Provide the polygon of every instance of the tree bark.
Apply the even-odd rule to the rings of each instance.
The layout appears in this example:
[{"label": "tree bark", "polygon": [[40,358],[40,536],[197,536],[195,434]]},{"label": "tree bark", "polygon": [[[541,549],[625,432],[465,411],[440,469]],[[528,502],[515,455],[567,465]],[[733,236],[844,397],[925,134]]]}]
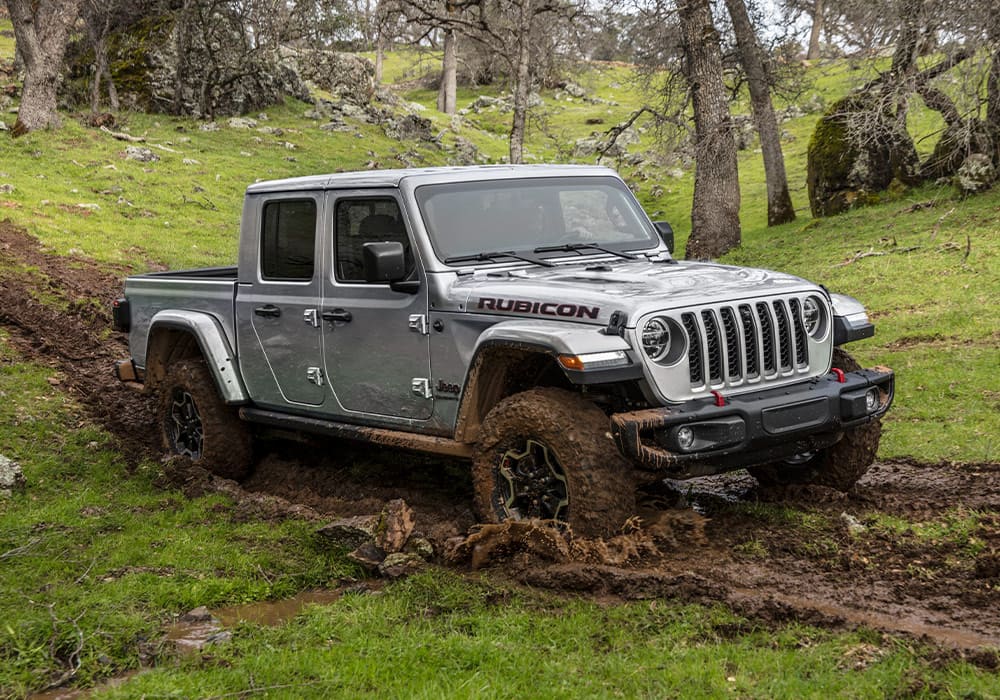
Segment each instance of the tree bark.
[{"label": "tree bark", "polygon": [[760,140],[765,173],[768,203],[768,226],[786,223],[796,218],[788,187],[778,125],[770,93],[770,83],[766,61],[751,23],[744,0],[726,0],[726,5],[732,21],[741,61],[747,76],[753,115]]},{"label": "tree bark", "polygon": [[820,40],[824,25],[824,0],[815,0],[812,15],[812,23],[806,60],[816,60],[820,58]]},{"label": "tree bark", "polygon": [[523,162],[523,146],[526,128],[526,122],[530,89],[530,40],[533,9],[531,5],[531,0],[522,0],[519,10],[519,30],[516,69],[515,73],[513,117],[510,135],[510,163],[515,164]]},{"label": "tree bark", "polygon": [[453,115],[456,111],[457,73],[457,53],[456,49],[457,41],[455,30],[447,27],[444,32],[442,68],[442,74],[437,104],[438,110],[446,114]]},{"label": "tree bark", "polygon": [[719,34],[713,24],[709,0],[682,0],[678,5],[684,55],[684,70],[691,92],[695,125],[696,168],[692,216],[692,232],[687,244],[686,255],[687,259],[716,257],[739,245],[741,236],[739,217],[740,196],[736,145],[732,133],[726,88],[723,79],[723,70]]},{"label": "tree bark", "polygon": [[57,94],[69,30],[78,17],[83,0],[7,0],[18,51],[24,63],[25,77],[18,117],[12,130],[12,135],[19,136],[38,129],[59,127],[60,122],[57,107]]}]

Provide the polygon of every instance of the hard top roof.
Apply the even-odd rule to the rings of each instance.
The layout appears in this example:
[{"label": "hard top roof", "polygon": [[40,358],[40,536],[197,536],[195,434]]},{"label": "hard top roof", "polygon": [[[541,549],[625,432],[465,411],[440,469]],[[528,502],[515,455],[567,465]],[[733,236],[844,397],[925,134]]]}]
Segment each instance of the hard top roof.
[{"label": "hard top roof", "polygon": [[564,175],[587,176],[618,176],[611,168],[587,165],[547,165],[498,165],[413,168],[361,171],[315,175],[254,183],[247,188],[247,194],[339,188],[374,188],[397,187],[402,180],[413,178],[423,184],[517,178],[522,177],[548,177]]}]

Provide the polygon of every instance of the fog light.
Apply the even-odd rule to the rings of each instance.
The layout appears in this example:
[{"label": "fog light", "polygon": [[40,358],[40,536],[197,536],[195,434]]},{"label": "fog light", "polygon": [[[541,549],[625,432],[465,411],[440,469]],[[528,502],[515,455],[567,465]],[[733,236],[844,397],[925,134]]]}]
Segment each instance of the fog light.
[{"label": "fog light", "polygon": [[865,397],[866,409],[868,413],[873,413],[880,407],[880,392],[876,387],[868,390]]},{"label": "fog light", "polygon": [[694,431],[689,427],[684,426],[679,428],[676,433],[676,438],[679,448],[684,451],[690,450],[694,443],[695,438]]}]

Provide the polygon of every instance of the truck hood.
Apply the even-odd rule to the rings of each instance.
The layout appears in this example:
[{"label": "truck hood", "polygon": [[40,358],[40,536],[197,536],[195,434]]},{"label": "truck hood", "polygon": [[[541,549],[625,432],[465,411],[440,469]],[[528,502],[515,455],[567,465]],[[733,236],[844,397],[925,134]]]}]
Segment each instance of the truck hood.
[{"label": "truck hood", "polygon": [[538,267],[501,271],[480,271],[467,275],[459,275],[448,291],[441,308],[468,312],[542,318],[560,317],[590,323],[606,324],[615,310],[627,313],[629,326],[634,326],[637,319],[650,312],[730,301],[761,298],[774,295],[820,289],[816,285],[792,275],[761,269],[729,266],[715,263],[591,260],[575,264],[560,264],[551,268]]}]

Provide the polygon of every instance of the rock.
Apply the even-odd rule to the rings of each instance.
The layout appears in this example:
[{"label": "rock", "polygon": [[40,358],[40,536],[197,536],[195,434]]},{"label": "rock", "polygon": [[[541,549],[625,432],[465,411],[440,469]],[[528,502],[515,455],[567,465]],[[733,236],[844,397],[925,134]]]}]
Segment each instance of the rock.
[{"label": "rock", "polygon": [[353,128],[340,121],[332,121],[318,127],[323,131],[331,131],[342,132],[351,131]]},{"label": "rock", "polygon": [[570,81],[565,84],[562,88],[566,93],[576,98],[582,98],[586,96],[586,90],[582,86]]},{"label": "rock", "polygon": [[26,486],[26,481],[21,466],[15,461],[3,455],[0,455],[0,496],[5,497],[9,497],[15,492],[19,492],[24,490]]},{"label": "rock", "polygon": [[184,623],[207,622],[213,619],[212,613],[204,606],[200,606],[189,611],[180,617],[179,621]]},{"label": "rock", "polygon": [[257,123],[254,119],[243,117],[234,117],[228,120],[228,125],[230,128],[247,129],[251,129],[256,127]]},{"label": "rock", "polygon": [[317,530],[316,534],[329,542],[349,548],[357,548],[366,543],[374,542],[376,531],[381,517],[373,515],[342,518],[325,525]]},{"label": "rock", "polygon": [[5,184],[0,184],[0,193],[5,194],[12,193],[15,189],[13,185],[8,183],[3,183]]},{"label": "rock", "polygon": [[217,123],[213,121],[210,121],[199,125],[199,130],[205,132],[213,132],[218,131],[220,127],[219,127]]},{"label": "rock", "polygon": [[574,141],[573,156],[579,158],[593,156],[601,144],[599,140],[595,138],[581,138]]},{"label": "rock", "polygon": [[183,159],[182,160],[182,164],[190,166],[195,165],[199,165],[200,163],[198,160],[190,158],[185,158]]},{"label": "rock", "polygon": [[375,571],[386,557],[386,553],[380,549],[372,542],[365,542],[347,555],[348,559],[357,563],[370,572]]},{"label": "rock", "polygon": [[879,94],[855,93],[835,102],[818,122],[809,143],[807,161],[807,181],[811,210],[814,217],[828,216],[877,200],[879,193],[887,189],[895,178],[908,185],[920,182],[918,157],[912,139],[883,108]]},{"label": "rock", "polygon": [[949,125],[935,145],[934,151],[921,165],[921,171],[928,179],[935,180],[955,176],[970,154],[978,153],[989,153],[991,149],[991,139],[984,123],[978,119],[972,119]]},{"label": "rock", "polygon": [[476,145],[469,140],[461,136],[455,137],[455,151],[458,163],[462,165],[472,165],[477,163],[480,158],[480,154]]},{"label": "rock", "polygon": [[158,161],[160,157],[147,148],[143,148],[140,146],[126,146],[123,155],[126,160],[134,160],[143,163],[152,163]]},{"label": "rock", "polygon": [[421,570],[427,564],[419,555],[402,552],[396,552],[388,555],[385,558],[377,567],[379,574],[386,578],[392,579],[396,579],[408,576]]},{"label": "rock", "polygon": [[383,551],[389,553],[400,552],[404,547],[413,530],[414,524],[414,512],[402,499],[395,499],[388,502],[383,510],[376,530],[375,539],[376,546]]},{"label": "rock", "polygon": [[322,89],[357,105],[369,105],[375,93],[374,64],[369,59],[355,54],[330,51],[282,47],[281,52],[283,63],[295,70],[298,76]]},{"label": "rock", "polygon": [[431,542],[425,538],[413,535],[409,538],[403,551],[407,553],[415,554],[426,561],[431,561],[434,556],[434,548]]},{"label": "rock", "polygon": [[10,129],[9,128],[3,120],[0,120],[0,131],[7,131]]},{"label": "rock", "polygon": [[432,140],[432,123],[429,119],[413,114],[409,114],[398,118],[392,118],[386,121],[383,128],[388,137],[398,140],[405,140],[414,139],[427,141]]},{"label": "rock", "polygon": [[96,211],[100,210],[100,205],[96,203],[77,203],[76,206],[79,209],[89,211]]},{"label": "rock", "polygon": [[846,512],[842,512],[839,517],[850,535],[859,535],[865,533],[867,529],[856,517]]},{"label": "rock", "polygon": [[973,153],[964,160],[955,177],[955,184],[961,194],[966,195],[978,193],[990,189],[997,179],[997,171],[988,155],[981,153]]}]

